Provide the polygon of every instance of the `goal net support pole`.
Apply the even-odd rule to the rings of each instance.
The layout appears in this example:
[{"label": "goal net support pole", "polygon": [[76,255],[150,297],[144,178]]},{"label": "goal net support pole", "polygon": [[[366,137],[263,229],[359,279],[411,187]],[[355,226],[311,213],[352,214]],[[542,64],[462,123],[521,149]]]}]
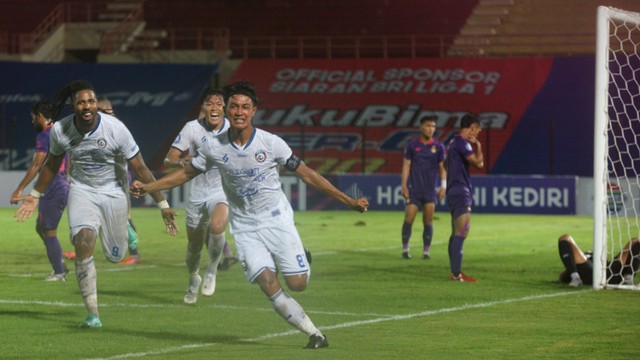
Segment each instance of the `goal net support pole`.
[{"label": "goal net support pole", "polygon": [[639,236],[640,227],[638,223],[640,200],[640,14],[629,12],[609,7],[599,6],[597,15],[594,139],[594,216],[593,289],[614,288],[640,289],[640,287],[628,282],[621,282],[622,273],[613,273],[608,267],[612,259],[623,250],[624,245],[633,238]]}]

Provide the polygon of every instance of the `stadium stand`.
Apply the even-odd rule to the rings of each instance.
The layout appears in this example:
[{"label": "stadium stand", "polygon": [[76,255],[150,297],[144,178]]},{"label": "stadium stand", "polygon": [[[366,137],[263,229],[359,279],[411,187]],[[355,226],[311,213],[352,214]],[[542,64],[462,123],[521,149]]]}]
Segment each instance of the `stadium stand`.
[{"label": "stadium stand", "polygon": [[449,51],[450,56],[520,56],[593,54],[595,49],[596,8],[600,5],[610,6],[632,11],[640,11],[640,3],[636,0],[612,0],[607,2],[592,0],[480,0]]},{"label": "stadium stand", "polygon": [[[209,62],[215,58],[292,58],[480,56],[522,56],[591,54],[594,50],[596,7],[602,3],[598,0],[462,0],[452,1],[430,0],[355,0],[349,1],[327,0],[199,0],[183,1],[161,0],[103,0],[85,1],[16,0],[0,2],[0,60],[114,62]],[[640,2],[636,0],[609,0],[607,5],[640,12]],[[93,37],[80,41],[77,34],[88,28]],[[62,24],[66,25],[63,35],[53,36]]]},{"label": "stadium stand", "polygon": [[[23,53],[41,45],[23,43],[38,39],[43,31],[53,32],[60,23],[104,23],[98,30],[116,35],[101,37],[100,53],[159,49],[180,50],[209,48],[213,46],[226,46],[230,48],[229,54],[235,57],[248,57],[247,45],[253,47],[251,56],[273,56],[273,44],[279,47],[278,57],[299,57],[302,38],[308,48],[305,56],[407,56],[443,56],[442,46],[450,45],[479,0],[459,0],[454,3],[435,0],[413,1],[363,0],[345,1],[292,0],[214,1],[121,0],[76,2],[72,1],[26,0],[0,3],[1,23],[0,32],[4,33],[4,46],[0,46],[0,53]],[[436,44],[428,46],[434,49],[423,53],[397,52],[422,41]],[[25,7],[40,9],[27,21],[21,9]],[[140,19],[133,18],[127,12],[137,5],[142,7]],[[124,46],[115,38],[135,39]]]}]

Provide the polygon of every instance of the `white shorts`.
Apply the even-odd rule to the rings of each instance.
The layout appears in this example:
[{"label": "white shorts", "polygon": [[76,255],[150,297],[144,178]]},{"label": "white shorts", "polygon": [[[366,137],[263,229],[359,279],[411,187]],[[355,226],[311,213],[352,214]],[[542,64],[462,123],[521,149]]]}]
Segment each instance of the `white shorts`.
[{"label": "white shorts", "polygon": [[218,204],[222,204],[229,205],[223,192],[219,192],[219,194],[204,202],[195,202],[189,201],[185,210],[185,216],[186,226],[192,229],[197,229],[203,227],[208,227],[210,223],[210,215]]},{"label": "white shorts", "polygon": [[116,190],[109,192],[99,191],[90,191],[72,186],[69,192],[68,201],[68,218],[71,238],[73,244],[73,238],[82,228],[91,228],[100,239],[104,255],[110,262],[119,262],[125,257],[128,247],[127,235],[128,213],[128,195],[121,190]]},{"label": "white shorts", "polygon": [[278,270],[285,276],[289,276],[303,274],[310,276],[310,266],[306,258],[304,248],[298,233],[294,225],[283,225],[276,228],[265,228],[254,231],[237,233],[234,236],[235,245],[237,250],[239,259],[246,277],[252,284],[264,269],[269,269],[275,272]]}]

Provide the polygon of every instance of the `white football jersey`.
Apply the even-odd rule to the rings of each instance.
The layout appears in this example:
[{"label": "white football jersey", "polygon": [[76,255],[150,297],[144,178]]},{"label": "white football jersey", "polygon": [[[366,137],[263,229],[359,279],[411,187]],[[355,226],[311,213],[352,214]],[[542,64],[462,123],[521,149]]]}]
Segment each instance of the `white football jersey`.
[{"label": "white football jersey", "polygon": [[122,122],[114,117],[103,113],[99,113],[98,125],[94,130],[86,134],[80,133],[74,124],[74,114],[70,115],[56,122],[51,131],[49,152],[54,155],[67,154],[70,160],[71,170],[70,174],[71,186],[83,187],[92,191],[111,191],[117,188],[124,189],[127,185],[127,161],[132,158],[139,152],[139,148],[130,132]]},{"label": "white football jersey", "polygon": [[229,203],[230,213],[230,228],[233,233],[251,231],[261,228],[273,227],[284,223],[293,224],[293,210],[282,189],[278,169],[278,165],[284,165],[287,159],[292,155],[292,151],[282,138],[259,129],[255,129],[251,139],[245,146],[239,147],[231,142],[228,132],[212,138],[208,146],[203,147],[200,152],[203,156],[194,159],[192,165],[201,171],[205,171],[215,166],[219,168],[222,180],[222,184]]},{"label": "white football jersey", "polygon": [[[210,131],[203,122],[197,119],[187,122],[174,141],[171,146],[183,152],[188,150],[194,159],[201,156],[199,151],[209,140],[212,136],[216,136],[228,130],[229,126],[229,121],[225,118],[223,121],[223,125],[219,131]],[[204,202],[215,196],[218,193],[224,193],[221,184],[219,169],[215,166],[203,173],[197,176],[190,181],[190,196],[189,200],[192,202]]]}]

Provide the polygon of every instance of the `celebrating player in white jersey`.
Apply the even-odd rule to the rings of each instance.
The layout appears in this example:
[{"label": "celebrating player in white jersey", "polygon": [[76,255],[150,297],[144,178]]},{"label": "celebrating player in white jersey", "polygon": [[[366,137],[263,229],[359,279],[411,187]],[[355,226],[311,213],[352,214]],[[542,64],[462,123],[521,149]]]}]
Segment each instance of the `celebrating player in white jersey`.
[{"label": "celebrating player in white jersey", "polygon": [[329,346],[326,337],[318,330],[297,301],[285,293],[277,277],[277,270],[281,272],[289,289],[293,291],[301,291],[306,288],[310,274],[310,266],[293,220],[293,211],[282,189],[277,168],[282,166],[295,173],[306,183],[340,201],[351,209],[362,212],[366,211],[369,204],[366,198],[354,199],[343,193],[322,176],[304,164],[281,138],[273,134],[254,128],[252,119],[257,110],[258,101],[254,90],[250,84],[242,82],[225,87],[225,97],[230,128],[227,132],[212,139],[192,162],[154,182],[145,184],[135,180],[131,189],[135,197],[177,186],[215,166],[219,167],[223,186],[229,203],[230,213],[230,227],[244,272],[251,283],[257,283],[272,303],[273,309],[289,323],[310,336],[306,348],[314,349]]},{"label": "celebrating player in white jersey", "polygon": [[[124,124],[114,117],[97,111],[97,99],[91,83],[78,79],[61,89],[56,98],[57,109],[55,119],[60,109],[70,100],[74,113],[56,122],[52,128],[49,154],[31,194],[25,197],[16,214],[17,221],[23,221],[31,217],[42,193],[55,176],[64,156],[68,154],[71,165],[71,182],[68,200],[68,218],[72,240],[76,254],[75,268],[77,280],[88,314],[81,327],[102,328],[98,310],[97,289],[97,276],[93,255],[99,233],[104,256],[111,262],[119,262],[125,256],[127,249],[128,197],[127,162],[139,177],[146,181],[153,181],[154,177],[145,164],[135,140]],[[167,232],[174,235],[178,232],[174,213],[160,192],[153,192],[152,196],[160,208]]]},{"label": "celebrating player in white jersey", "polygon": [[[202,284],[202,295],[211,296],[215,291],[217,269],[226,244],[225,233],[229,218],[227,200],[221,185],[220,174],[217,167],[212,167],[194,178],[190,183],[190,198],[186,211],[186,220],[188,243],[185,256],[185,260],[189,274],[189,283],[183,299],[184,304],[196,304],[201,282]],[[230,123],[224,118],[224,97],[221,91],[208,87],[201,96],[201,114],[200,118],[187,122],[174,141],[165,159],[165,164],[175,167],[183,167],[198,155],[200,147],[207,146],[210,138],[227,131]],[[209,261],[203,281],[199,274],[199,268],[202,250],[206,238]]]}]

